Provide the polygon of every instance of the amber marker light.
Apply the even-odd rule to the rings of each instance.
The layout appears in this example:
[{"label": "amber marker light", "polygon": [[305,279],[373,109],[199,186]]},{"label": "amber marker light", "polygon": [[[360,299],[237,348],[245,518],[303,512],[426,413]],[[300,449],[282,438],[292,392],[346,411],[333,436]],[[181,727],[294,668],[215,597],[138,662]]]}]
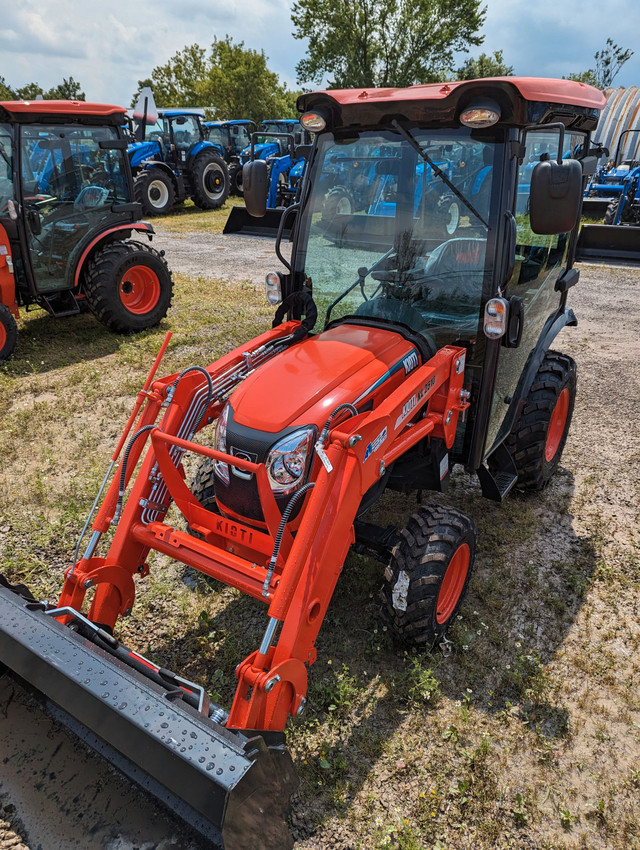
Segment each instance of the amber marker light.
[{"label": "amber marker light", "polygon": [[487,337],[491,339],[496,339],[502,337],[506,332],[508,316],[508,303],[506,299],[497,297],[488,300],[485,307],[484,322],[484,332]]}]

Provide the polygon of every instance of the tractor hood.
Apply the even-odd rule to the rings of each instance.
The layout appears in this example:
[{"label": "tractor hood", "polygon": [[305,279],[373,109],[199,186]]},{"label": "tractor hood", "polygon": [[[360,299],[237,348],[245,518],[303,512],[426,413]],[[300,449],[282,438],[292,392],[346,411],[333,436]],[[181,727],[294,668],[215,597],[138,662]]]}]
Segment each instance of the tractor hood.
[{"label": "tractor hood", "polygon": [[[264,160],[272,156],[280,156],[280,147],[277,142],[265,142],[254,146],[254,158]],[[251,160],[251,146],[246,146],[241,154],[241,158],[243,165]]]},{"label": "tractor hood", "polygon": [[293,346],[266,363],[246,379],[231,398],[234,421],[243,427],[274,434],[298,425],[315,424],[321,428],[331,412],[341,403],[348,402],[370,406],[374,397],[385,396],[420,362],[416,346],[395,331],[351,324],[342,324]]},{"label": "tractor hood", "polygon": [[[370,410],[402,383],[407,373],[418,367],[421,361],[417,346],[397,332],[377,327],[344,323],[293,346],[266,363],[249,376],[231,396],[226,426],[225,449],[227,453],[260,463],[267,463],[271,449],[280,441],[296,431],[310,429],[317,436],[335,409],[347,401],[362,411]],[[224,515],[251,523],[263,523],[263,516],[255,480],[246,478],[231,466],[223,477],[216,476],[216,503]],[[275,493],[276,502],[283,510],[291,495]]]},{"label": "tractor hood", "polygon": [[127,149],[131,167],[137,167],[144,161],[150,159],[161,159],[161,151],[158,142],[143,141],[145,142],[136,142],[129,144]]}]

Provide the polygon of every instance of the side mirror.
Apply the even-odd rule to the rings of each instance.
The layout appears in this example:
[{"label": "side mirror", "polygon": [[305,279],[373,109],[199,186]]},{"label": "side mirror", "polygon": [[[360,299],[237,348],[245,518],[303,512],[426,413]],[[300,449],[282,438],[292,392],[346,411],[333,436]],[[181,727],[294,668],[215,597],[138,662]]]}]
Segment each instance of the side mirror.
[{"label": "side mirror", "polygon": [[297,160],[301,158],[308,160],[312,149],[312,145],[301,145],[297,147],[296,146],[294,158]]},{"label": "side mirror", "polygon": [[586,176],[593,176],[597,170],[597,166],[598,158],[594,156],[587,156],[581,160],[583,175]]},{"label": "side mirror", "polygon": [[266,213],[267,200],[268,192],[268,180],[267,163],[263,160],[255,160],[244,165],[242,173],[242,185],[244,198],[247,211],[251,216],[262,218]]},{"label": "side mirror", "polygon": [[33,208],[29,208],[27,212],[27,219],[31,232],[36,236],[40,235],[42,231],[42,222],[38,210]]},{"label": "side mirror", "polygon": [[300,132],[296,132],[295,131],[293,140],[295,146],[302,144],[302,133]]},{"label": "side mirror", "polygon": [[544,235],[566,233],[573,229],[578,219],[583,192],[582,185],[582,168],[578,160],[566,160],[561,164],[550,160],[539,162],[533,169],[530,188],[530,224],[534,233]]}]

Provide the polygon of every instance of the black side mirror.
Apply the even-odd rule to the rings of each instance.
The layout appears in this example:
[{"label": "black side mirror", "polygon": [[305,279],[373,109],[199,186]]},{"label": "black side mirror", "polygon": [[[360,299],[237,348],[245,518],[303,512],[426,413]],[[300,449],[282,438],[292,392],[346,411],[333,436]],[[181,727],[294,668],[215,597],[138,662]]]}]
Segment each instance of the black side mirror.
[{"label": "black side mirror", "polygon": [[530,190],[530,224],[534,233],[544,235],[565,233],[571,231],[577,222],[582,200],[582,168],[578,160],[566,160],[561,163],[549,160],[540,162],[533,168]]},{"label": "black side mirror", "polygon": [[266,210],[268,191],[268,180],[267,163],[263,160],[255,160],[244,165],[242,173],[242,185],[244,198],[247,211],[252,217],[264,217]]},{"label": "black side mirror", "polygon": [[29,208],[27,212],[27,219],[31,232],[36,236],[40,235],[42,231],[42,222],[38,210],[33,208]]},{"label": "black side mirror", "polygon": [[301,158],[308,160],[312,149],[312,145],[301,145],[297,147],[296,146],[294,158],[297,160]]}]

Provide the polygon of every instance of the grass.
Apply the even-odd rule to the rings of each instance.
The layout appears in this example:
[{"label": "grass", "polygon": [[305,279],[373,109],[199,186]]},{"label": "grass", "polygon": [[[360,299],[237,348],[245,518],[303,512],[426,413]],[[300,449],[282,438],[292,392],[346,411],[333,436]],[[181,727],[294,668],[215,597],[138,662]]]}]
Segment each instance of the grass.
[{"label": "grass", "polygon": [[[602,470],[596,467],[578,482],[564,469],[546,492],[527,498],[516,494],[501,506],[483,500],[473,479],[457,469],[448,495],[436,497],[474,516],[481,536],[476,568],[462,612],[451,631],[448,652],[418,653],[395,647],[377,615],[383,567],[371,559],[350,553],[317,643],[318,659],[310,670],[308,704],[302,717],[288,725],[288,741],[302,782],[292,821],[301,849],[319,846],[421,848],[640,848],[640,699],[637,692],[640,625],[637,602],[640,575],[637,537],[619,541],[603,517],[598,500]],[[136,394],[168,329],[175,332],[159,372],[169,374],[192,364],[206,364],[270,326],[272,312],[252,286],[176,277],[175,305],[160,327],[133,337],[109,334],[88,315],[58,322],[34,312],[24,316],[16,359],[0,368],[0,449],[5,460],[0,475],[0,553],[8,577],[30,584],[37,596],[55,598],[79,533]],[[265,627],[264,606],[231,589],[203,584],[190,591],[178,565],[156,555],[148,579],[138,582],[136,605],[118,631],[122,639],[164,665],[206,684],[216,699],[228,704],[234,694],[236,664],[258,645]],[[391,492],[370,510],[370,521],[401,524],[415,508],[415,501]],[[202,213],[187,206],[170,221],[187,232],[226,213]]]},{"label": "grass", "polygon": [[191,200],[187,200],[182,204],[177,205],[169,215],[153,217],[152,222],[164,231],[175,234],[184,233],[202,233],[221,234],[230,212],[234,205],[245,206],[242,198],[230,196],[223,206],[216,210],[203,210],[196,206]]}]

